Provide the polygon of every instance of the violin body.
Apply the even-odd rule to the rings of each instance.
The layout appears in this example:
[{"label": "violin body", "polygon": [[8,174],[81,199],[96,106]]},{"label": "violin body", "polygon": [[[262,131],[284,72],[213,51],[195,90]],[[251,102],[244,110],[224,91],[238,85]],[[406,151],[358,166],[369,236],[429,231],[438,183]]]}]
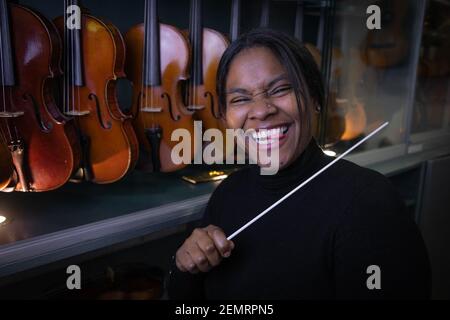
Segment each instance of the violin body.
[{"label": "violin body", "polygon": [[[172,150],[179,141],[171,141],[171,135],[174,130],[182,128],[189,132],[193,145],[194,127],[192,113],[187,110],[183,100],[181,84],[187,77],[190,56],[188,43],[181,33],[174,27],[159,22],[159,48],[160,64],[152,66],[161,74],[161,79],[158,85],[143,84],[143,59],[146,33],[144,24],[137,25],[129,30],[125,36],[127,48],[127,57],[126,72],[133,85],[133,95],[132,112],[134,116],[133,124],[140,144],[140,168],[147,171],[155,171],[170,172],[183,168],[187,164],[176,164],[172,161],[171,154]],[[150,130],[159,130],[159,141],[152,142]],[[191,160],[195,150],[191,147]],[[160,164],[155,166],[155,162]]]},{"label": "violin body", "polygon": [[204,130],[207,129],[215,128],[225,132],[225,125],[219,113],[219,105],[216,90],[216,77],[219,63],[223,54],[229,45],[228,39],[219,32],[208,28],[203,28],[202,51],[202,73],[203,84],[195,84],[188,90],[189,96],[186,98],[189,103],[188,109],[195,110],[194,118],[202,121]]},{"label": "violin body", "polygon": [[60,113],[51,93],[51,88],[55,77],[61,73],[59,66],[61,50],[60,40],[54,26],[42,16],[28,8],[11,3],[9,5],[11,33],[11,45],[14,51],[13,60],[15,79],[15,84],[11,86],[5,86],[2,94],[2,100],[5,104],[0,122],[1,131],[10,149],[14,166],[20,181],[16,185],[15,189],[21,191],[48,191],[58,188],[67,182],[78,165],[80,157],[80,151],[74,130],[67,118]]},{"label": "violin body", "polygon": [[[82,142],[84,179],[101,184],[114,182],[122,178],[128,171],[134,167],[138,156],[138,143],[131,122],[131,117],[122,113],[118,104],[116,93],[116,81],[118,77],[124,77],[125,45],[122,37],[116,27],[88,14],[82,13],[81,36],[82,49],[81,54],[83,63],[81,67],[84,77],[84,86],[69,85],[67,89],[70,93],[70,98],[65,110],[74,115],[80,138]],[[54,21],[62,37],[64,37],[64,18],[60,17]]]}]

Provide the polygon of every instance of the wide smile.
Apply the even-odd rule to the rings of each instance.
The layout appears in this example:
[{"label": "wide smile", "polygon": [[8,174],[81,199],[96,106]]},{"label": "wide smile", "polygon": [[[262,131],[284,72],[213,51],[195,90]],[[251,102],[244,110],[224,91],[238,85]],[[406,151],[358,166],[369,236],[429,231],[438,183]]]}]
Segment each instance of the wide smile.
[{"label": "wide smile", "polygon": [[276,147],[276,143],[279,147],[285,142],[290,130],[291,124],[283,124],[268,128],[259,128],[251,130],[250,136],[260,147],[267,148],[271,148]]}]

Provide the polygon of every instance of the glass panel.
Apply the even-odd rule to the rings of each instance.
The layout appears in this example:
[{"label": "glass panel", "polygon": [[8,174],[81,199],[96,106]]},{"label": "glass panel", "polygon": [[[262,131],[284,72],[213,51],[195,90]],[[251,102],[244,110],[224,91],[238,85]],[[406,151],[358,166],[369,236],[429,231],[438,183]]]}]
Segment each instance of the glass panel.
[{"label": "glass panel", "polygon": [[442,129],[448,127],[450,116],[450,10],[450,1],[438,0],[429,0],[427,5],[420,51],[420,57],[417,80],[413,119],[411,131],[415,133]]},{"label": "glass panel", "polygon": [[[386,121],[391,122],[388,127],[361,147],[358,152],[396,145],[405,142],[405,120],[408,104],[411,100],[412,80],[414,68],[414,51],[418,46],[419,38],[414,30],[420,17],[418,1],[400,0],[366,1],[342,0],[336,2],[336,11],[334,24],[330,90],[325,128],[325,146],[330,150],[340,153]],[[366,12],[368,5],[377,4],[381,10],[381,29],[369,30],[365,24],[369,16]]]}]

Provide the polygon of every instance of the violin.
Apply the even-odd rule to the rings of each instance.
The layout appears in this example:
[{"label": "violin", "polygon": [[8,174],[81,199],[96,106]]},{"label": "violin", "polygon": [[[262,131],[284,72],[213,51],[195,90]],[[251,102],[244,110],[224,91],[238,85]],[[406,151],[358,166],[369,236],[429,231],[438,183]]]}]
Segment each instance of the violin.
[{"label": "violin", "polygon": [[40,14],[26,7],[0,0],[1,38],[0,62],[1,66],[0,121],[0,127],[4,142],[8,145],[13,164],[19,180],[14,188],[19,191],[27,192],[32,191],[48,191],[58,188],[67,182],[78,165],[80,157],[80,151],[74,130],[69,120],[60,113],[51,92],[55,82],[55,77],[61,73],[59,66],[61,51],[60,39],[53,24]]},{"label": "violin", "polygon": [[202,10],[202,4],[201,0],[191,0],[190,25],[188,33],[191,47],[191,65],[188,89],[186,92],[187,109],[195,112],[194,117],[202,122],[204,129],[216,128],[225,133],[225,125],[222,120],[219,112],[218,99],[216,91],[216,76],[219,63],[221,58],[229,43],[226,37],[219,32],[212,29],[203,27]]},{"label": "violin", "polygon": [[[347,141],[356,138],[362,134],[367,124],[366,116],[364,106],[356,97],[354,88],[357,76],[354,72],[348,76],[349,92],[341,93],[341,80],[343,72],[343,54],[336,46],[331,49],[330,83],[327,100],[326,121],[326,136],[323,143],[327,146],[333,145],[342,140]],[[320,69],[322,66],[322,59],[321,55],[324,45],[325,23],[326,8],[323,4],[320,8],[320,18],[316,46],[306,42],[305,47],[309,50]],[[303,1],[297,1],[297,8],[295,36],[302,41],[303,25],[302,25],[304,10],[304,5]],[[316,126],[316,135],[318,135],[318,126]]]},{"label": "violin", "polygon": [[88,13],[80,8],[80,1],[74,0],[65,0],[66,13],[54,21],[61,36],[64,40],[64,50],[65,56],[62,94],[64,101],[64,113],[75,120],[78,135],[81,142],[83,156],[81,168],[81,177],[85,180],[100,184],[111,183],[120,179],[135,166],[138,156],[138,142],[131,123],[131,115],[125,115],[121,110],[118,104],[116,90],[116,82],[119,77],[124,77],[125,47],[124,41],[118,29],[113,25]]},{"label": "violin", "polygon": [[[182,81],[186,81],[190,56],[189,45],[183,34],[175,27],[158,22],[157,0],[145,0],[145,22],[133,27],[126,33],[125,38],[127,49],[126,73],[133,84],[133,95],[132,112],[134,116],[134,126],[140,145],[140,159],[139,167],[144,170],[158,172],[169,172],[184,168],[186,164],[177,164],[172,161],[171,153],[174,147],[178,142],[171,139],[172,132],[177,129],[188,130],[190,137],[194,137],[194,124],[192,116],[193,112],[188,111],[184,103],[182,91]],[[191,139],[191,153],[188,157],[192,160],[194,153],[194,139]]]}]

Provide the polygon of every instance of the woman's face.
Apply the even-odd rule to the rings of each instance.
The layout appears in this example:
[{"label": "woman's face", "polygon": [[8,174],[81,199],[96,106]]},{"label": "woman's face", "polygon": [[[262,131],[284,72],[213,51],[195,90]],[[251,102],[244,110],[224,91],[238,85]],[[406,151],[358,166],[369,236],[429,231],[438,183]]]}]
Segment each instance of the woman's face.
[{"label": "woman's face", "polygon": [[[311,138],[311,134],[305,116],[301,117],[294,90],[288,76],[287,71],[270,50],[263,47],[254,47],[240,52],[231,63],[226,83],[226,101],[227,105],[225,117],[228,128],[248,130],[253,128],[257,134],[252,136],[260,148],[267,148],[273,150],[278,147],[279,157],[279,168],[282,169],[290,165],[305,149]],[[306,106],[301,106],[302,110]]]}]

